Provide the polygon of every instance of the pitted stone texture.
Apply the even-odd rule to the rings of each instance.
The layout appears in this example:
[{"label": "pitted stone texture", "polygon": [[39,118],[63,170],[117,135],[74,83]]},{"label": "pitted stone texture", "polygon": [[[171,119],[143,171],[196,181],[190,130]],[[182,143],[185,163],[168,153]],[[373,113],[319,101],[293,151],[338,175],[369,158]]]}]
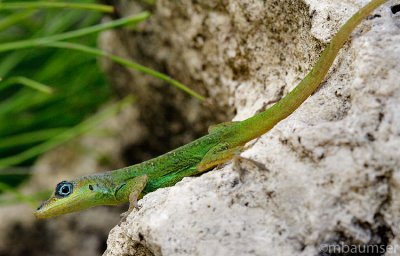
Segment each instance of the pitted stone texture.
[{"label": "pitted stone texture", "polygon": [[[323,249],[328,245],[342,244],[355,245],[377,245],[390,249],[396,246],[399,253],[400,201],[400,84],[398,78],[400,74],[400,40],[399,13],[393,14],[389,8],[397,2],[390,1],[376,11],[356,29],[349,44],[345,45],[322,87],[293,114],[265,135],[249,144],[250,148],[232,163],[198,177],[185,179],[173,187],[159,190],[146,196],[139,202],[141,209],[132,213],[110,233],[106,255],[139,255],[135,251],[139,243],[154,255],[328,255]],[[184,81],[201,81],[202,88],[218,104],[236,109],[235,120],[241,120],[272,104],[290,91],[312,66],[320,51],[343,23],[367,1],[263,1],[259,0],[229,1],[175,1],[159,0],[152,19],[147,25],[155,31],[148,47],[160,48],[153,56],[161,60]]]}]

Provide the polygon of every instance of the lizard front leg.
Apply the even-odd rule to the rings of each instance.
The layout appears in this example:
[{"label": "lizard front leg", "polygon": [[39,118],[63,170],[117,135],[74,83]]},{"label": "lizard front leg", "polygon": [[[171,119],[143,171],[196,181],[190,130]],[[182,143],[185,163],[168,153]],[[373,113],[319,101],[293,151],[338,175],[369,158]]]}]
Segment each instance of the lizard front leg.
[{"label": "lizard front leg", "polygon": [[125,202],[129,200],[130,205],[128,211],[122,214],[123,219],[121,220],[125,220],[128,215],[133,211],[133,209],[138,208],[137,200],[143,190],[147,184],[148,179],[147,175],[142,175],[144,176],[140,176],[129,179],[122,184],[117,188],[115,192],[115,196],[118,201]]}]

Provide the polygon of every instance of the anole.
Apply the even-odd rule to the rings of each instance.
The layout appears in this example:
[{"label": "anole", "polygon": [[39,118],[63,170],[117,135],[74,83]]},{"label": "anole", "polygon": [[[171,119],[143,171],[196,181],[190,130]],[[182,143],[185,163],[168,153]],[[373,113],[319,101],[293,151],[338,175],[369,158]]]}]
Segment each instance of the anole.
[{"label": "anole", "polygon": [[375,9],[387,0],[372,0],[355,14],[344,24],[321,54],[315,65],[307,75],[294,89],[278,102],[268,109],[243,121],[235,122],[229,122],[210,127],[208,134],[192,142],[160,156],[142,163],[108,172],[80,177],[72,181],[63,181],[58,184],[52,196],[39,207],[35,213],[37,218],[48,218],[100,205],[117,205],[129,201],[136,206],[136,200],[145,194],[162,187],[172,186],[184,177],[199,174],[229,160],[242,150],[246,143],[264,134],[296,110],[320,85],[340,50],[356,26]]}]

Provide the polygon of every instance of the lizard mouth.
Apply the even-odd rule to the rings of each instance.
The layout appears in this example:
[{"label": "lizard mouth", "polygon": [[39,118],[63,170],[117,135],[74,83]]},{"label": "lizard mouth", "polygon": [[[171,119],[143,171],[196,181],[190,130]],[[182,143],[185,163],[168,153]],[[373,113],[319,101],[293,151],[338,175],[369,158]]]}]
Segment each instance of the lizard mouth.
[{"label": "lizard mouth", "polygon": [[56,215],[52,214],[54,215],[49,214],[49,211],[44,208],[45,203],[43,203],[43,204],[39,206],[37,210],[34,212],[34,216],[38,219],[46,219]]},{"label": "lizard mouth", "polygon": [[47,202],[43,202],[36,210],[34,213],[35,217],[40,219],[45,218],[46,218],[44,213],[43,208],[46,203]]},{"label": "lizard mouth", "polygon": [[41,203],[39,207],[38,207],[34,213],[35,217],[41,219],[50,217],[48,215],[48,211],[49,211],[48,207],[46,207],[52,200],[52,198],[50,198],[50,199]]},{"label": "lizard mouth", "polygon": [[39,219],[41,219],[46,218],[42,211],[40,211],[40,208],[43,206],[40,206],[34,213],[35,217]]},{"label": "lizard mouth", "polygon": [[45,204],[45,202],[42,202],[38,208],[35,210],[38,211],[42,209],[42,208]]}]

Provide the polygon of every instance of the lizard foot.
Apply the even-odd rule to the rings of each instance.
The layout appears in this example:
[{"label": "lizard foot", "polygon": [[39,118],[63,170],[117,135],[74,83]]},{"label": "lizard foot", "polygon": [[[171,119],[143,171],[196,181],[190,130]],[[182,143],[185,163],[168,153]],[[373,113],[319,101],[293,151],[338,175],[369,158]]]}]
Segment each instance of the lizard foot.
[{"label": "lizard foot", "polygon": [[138,201],[138,192],[136,191],[131,193],[130,192],[129,199],[129,206],[128,210],[120,215],[121,217],[121,222],[124,222],[126,219],[134,209],[139,210]]}]

